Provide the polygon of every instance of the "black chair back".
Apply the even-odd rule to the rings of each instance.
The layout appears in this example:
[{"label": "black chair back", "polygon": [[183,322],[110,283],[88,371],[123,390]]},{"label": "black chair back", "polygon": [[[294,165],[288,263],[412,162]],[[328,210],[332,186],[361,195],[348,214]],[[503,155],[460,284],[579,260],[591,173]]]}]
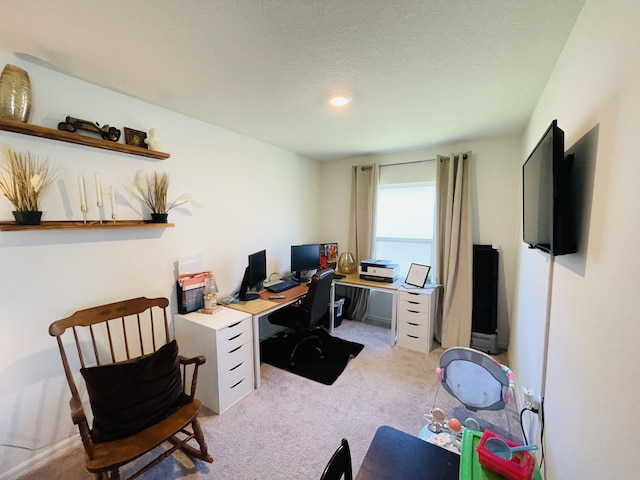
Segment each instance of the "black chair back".
[{"label": "black chair back", "polygon": [[330,459],[321,477],[321,480],[339,480],[343,478],[346,480],[352,480],[353,478],[351,457],[349,445],[347,439],[342,439],[341,444]]},{"label": "black chair back", "polygon": [[329,268],[316,272],[313,276],[307,294],[301,303],[301,307],[307,309],[310,313],[310,326],[319,322],[329,309],[331,286],[334,274],[334,270]]}]

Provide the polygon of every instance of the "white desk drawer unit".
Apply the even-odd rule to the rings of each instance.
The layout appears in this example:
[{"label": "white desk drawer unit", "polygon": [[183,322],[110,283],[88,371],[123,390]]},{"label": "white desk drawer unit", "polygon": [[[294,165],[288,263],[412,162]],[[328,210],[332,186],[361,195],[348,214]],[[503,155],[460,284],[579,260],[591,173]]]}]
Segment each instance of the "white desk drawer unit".
[{"label": "white desk drawer unit", "polygon": [[398,293],[398,346],[405,347],[424,352],[428,352],[432,349],[433,340],[434,301],[431,296],[436,289],[430,288],[423,289],[401,290]]},{"label": "white desk drawer unit", "polygon": [[219,415],[254,389],[253,366],[253,348],[252,315],[227,308],[221,308],[212,315],[193,313],[182,315],[175,315],[174,320],[175,336],[178,343],[180,354],[186,356],[205,355],[206,363],[199,368],[196,396],[206,406]]}]

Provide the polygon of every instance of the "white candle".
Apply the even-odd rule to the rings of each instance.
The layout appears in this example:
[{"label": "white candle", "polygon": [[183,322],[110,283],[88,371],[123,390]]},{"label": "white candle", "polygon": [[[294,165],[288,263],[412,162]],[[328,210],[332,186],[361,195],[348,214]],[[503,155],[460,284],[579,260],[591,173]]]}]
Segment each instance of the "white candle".
[{"label": "white candle", "polygon": [[115,204],[115,195],[113,186],[111,186],[110,189],[110,200],[111,204],[112,218],[116,219]]},{"label": "white candle", "polygon": [[100,207],[102,206],[102,193],[100,179],[100,174],[95,172],[96,198],[97,196],[97,206]]},{"label": "white candle", "polygon": [[84,212],[87,209],[86,204],[85,186],[84,181],[84,177],[82,176],[78,176],[78,183],[80,195],[81,210]]}]

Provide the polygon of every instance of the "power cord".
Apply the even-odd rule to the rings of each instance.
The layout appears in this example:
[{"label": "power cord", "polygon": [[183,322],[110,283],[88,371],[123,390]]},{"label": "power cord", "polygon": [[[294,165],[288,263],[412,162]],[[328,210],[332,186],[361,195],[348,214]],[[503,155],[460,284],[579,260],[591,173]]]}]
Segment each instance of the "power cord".
[{"label": "power cord", "polygon": [[525,445],[529,443],[527,439],[525,429],[524,431],[523,416],[524,412],[528,411],[533,413],[537,415],[539,414],[540,424],[540,449],[541,453],[540,457],[539,468],[546,470],[546,465],[544,462],[545,458],[544,451],[544,399],[541,399],[539,409],[534,408],[533,404],[529,401],[525,401],[525,406],[520,412],[520,424],[523,437]]}]

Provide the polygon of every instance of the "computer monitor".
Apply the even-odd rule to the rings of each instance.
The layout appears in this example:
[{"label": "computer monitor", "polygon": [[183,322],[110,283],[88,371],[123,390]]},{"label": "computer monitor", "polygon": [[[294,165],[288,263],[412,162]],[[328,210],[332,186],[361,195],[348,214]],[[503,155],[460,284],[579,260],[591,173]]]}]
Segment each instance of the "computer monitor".
[{"label": "computer monitor", "polygon": [[301,277],[301,273],[304,271],[312,270],[320,268],[320,244],[307,244],[303,245],[291,245],[291,272],[294,273],[296,279],[302,283],[306,283],[310,280]]},{"label": "computer monitor", "polygon": [[266,250],[261,250],[261,251],[248,255],[248,265],[245,270],[239,293],[239,300],[244,301],[253,300],[259,298],[259,293],[247,293],[250,289],[260,290],[262,282],[266,279]]}]

